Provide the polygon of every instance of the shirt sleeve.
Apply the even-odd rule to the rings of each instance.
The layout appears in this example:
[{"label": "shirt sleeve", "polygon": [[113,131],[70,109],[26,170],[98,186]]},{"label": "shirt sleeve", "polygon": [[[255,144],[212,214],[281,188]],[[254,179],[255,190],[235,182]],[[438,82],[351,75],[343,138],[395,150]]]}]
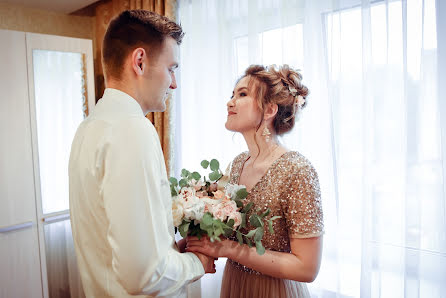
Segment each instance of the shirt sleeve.
[{"label": "shirt sleeve", "polygon": [[107,237],[112,253],[112,266],[120,283],[128,293],[161,296],[171,295],[179,290],[185,285],[201,277],[205,272],[199,259],[193,253],[180,253],[175,247],[174,233],[168,229],[172,226],[170,190],[164,166],[164,162],[157,134],[147,119],[141,119],[137,118],[123,121],[113,127],[108,137],[103,161],[104,175],[101,187],[101,192],[108,221],[108,228]]},{"label": "shirt sleeve", "polygon": [[294,165],[293,175],[289,175],[288,187],[285,191],[285,199],[284,214],[290,238],[307,238],[321,236],[324,228],[323,223],[323,215],[320,188],[318,176],[314,168],[307,160]]}]

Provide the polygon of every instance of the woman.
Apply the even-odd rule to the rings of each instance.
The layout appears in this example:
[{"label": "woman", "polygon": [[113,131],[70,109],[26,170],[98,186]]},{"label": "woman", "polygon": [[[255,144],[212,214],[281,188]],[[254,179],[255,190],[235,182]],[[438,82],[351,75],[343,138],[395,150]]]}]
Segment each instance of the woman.
[{"label": "woman", "polygon": [[[254,65],[249,67],[235,87],[231,100],[227,103],[228,113],[226,129],[242,133],[250,151],[239,155],[233,160],[230,173],[230,183],[245,185],[249,193],[244,203],[252,202],[263,211],[270,207],[271,213],[265,219],[278,215],[282,217],[273,222],[274,234],[266,233],[262,241],[266,249],[265,255],[258,255],[255,248],[250,248],[247,244],[240,245],[231,238],[212,243],[206,238],[199,240],[193,237],[187,239],[187,251],[198,252],[217,258],[224,257],[228,258],[223,277],[220,297],[310,297],[305,282],[312,282],[318,273],[321,257],[323,228],[322,211],[318,176],[310,162],[302,155],[293,151],[289,151],[278,142],[277,136],[288,132],[293,128],[297,114],[305,107],[308,90],[301,82],[302,76],[296,71],[284,65],[278,69]],[[248,223],[247,230],[253,229]]]}]

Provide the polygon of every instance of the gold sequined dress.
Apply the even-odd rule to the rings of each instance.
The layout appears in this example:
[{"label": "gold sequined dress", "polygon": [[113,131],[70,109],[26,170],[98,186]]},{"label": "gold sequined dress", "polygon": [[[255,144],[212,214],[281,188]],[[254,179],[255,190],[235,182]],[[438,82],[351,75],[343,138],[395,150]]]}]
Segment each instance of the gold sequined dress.
[{"label": "gold sequined dress", "polygon": [[[253,202],[257,208],[264,210],[270,208],[271,212],[265,219],[278,215],[282,217],[274,221],[273,226],[275,233],[272,235],[266,231],[262,242],[266,249],[290,253],[290,238],[308,238],[323,235],[323,217],[319,183],[317,173],[309,161],[302,155],[296,152],[291,151],[285,153],[272,164],[265,174],[255,185],[251,190],[244,203]],[[310,297],[305,283],[277,278],[261,274],[232,260],[228,259],[223,276],[220,298],[271,298]],[[249,157],[248,153],[244,152],[236,157],[232,163],[229,183],[239,184],[239,179],[244,164]],[[248,223],[247,230],[253,229]]]}]

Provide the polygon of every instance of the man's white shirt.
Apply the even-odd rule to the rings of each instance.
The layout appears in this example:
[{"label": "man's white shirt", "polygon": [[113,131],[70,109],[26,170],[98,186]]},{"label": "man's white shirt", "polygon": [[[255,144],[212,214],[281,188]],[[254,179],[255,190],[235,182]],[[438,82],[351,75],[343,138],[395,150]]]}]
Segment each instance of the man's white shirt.
[{"label": "man's white shirt", "polygon": [[103,97],[88,118],[82,122],[77,131],[72,145],[69,166],[70,200],[70,212],[75,248],[84,290],[87,297],[130,297],[139,295],[152,296],[186,297],[186,285],[202,276],[204,272],[202,265],[198,258],[192,253],[180,253],[175,244],[170,191],[164,160],[158,136],[151,122],[145,117],[139,104],[130,95],[115,89],[106,89]]}]

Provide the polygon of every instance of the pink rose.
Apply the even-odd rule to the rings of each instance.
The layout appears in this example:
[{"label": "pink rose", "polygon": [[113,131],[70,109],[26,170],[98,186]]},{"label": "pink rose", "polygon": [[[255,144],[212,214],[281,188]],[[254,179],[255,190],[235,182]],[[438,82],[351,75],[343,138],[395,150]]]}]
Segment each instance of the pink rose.
[{"label": "pink rose", "polygon": [[233,219],[234,221],[233,229],[235,230],[242,222],[241,212],[240,214],[240,212],[236,212],[232,214],[228,217],[228,220]]},{"label": "pink rose", "polygon": [[218,187],[217,183],[212,183],[211,185],[210,183],[209,190],[210,192],[214,192],[217,191]]},{"label": "pink rose", "polygon": [[220,208],[215,208],[213,213],[214,218],[221,220],[222,222],[224,221],[226,217],[224,211]]},{"label": "pink rose", "polygon": [[213,192],[215,198],[218,199],[223,199],[225,197],[225,193],[221,190],[216,190],[218,191]]}]

